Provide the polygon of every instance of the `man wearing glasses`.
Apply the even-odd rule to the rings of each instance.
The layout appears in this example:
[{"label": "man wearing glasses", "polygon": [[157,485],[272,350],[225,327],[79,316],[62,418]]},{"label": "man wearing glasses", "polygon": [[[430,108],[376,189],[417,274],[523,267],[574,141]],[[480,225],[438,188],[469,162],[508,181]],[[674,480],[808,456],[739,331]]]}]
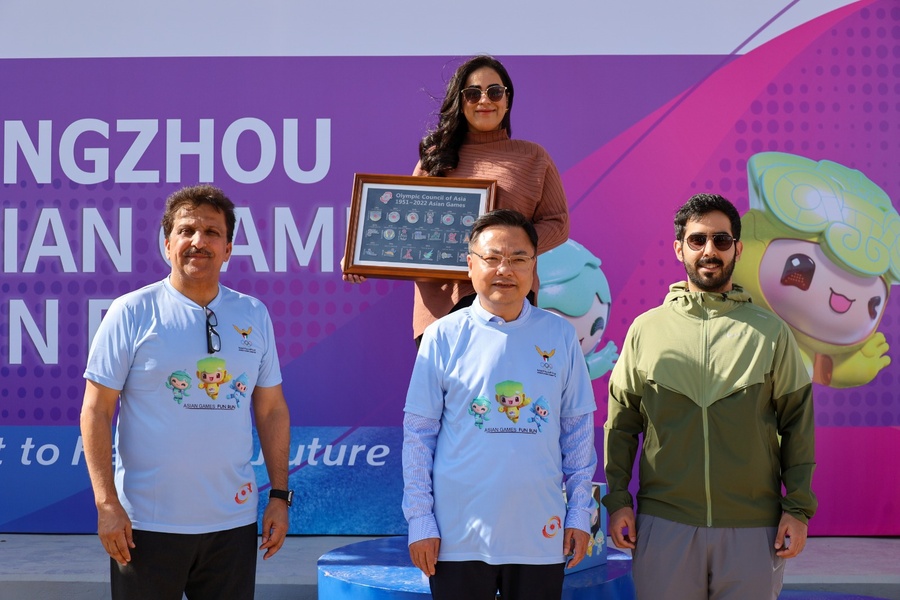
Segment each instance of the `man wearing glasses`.
[{"label": "man wearing glasses", "polygon": [[[739,285],[732,283],[732,273],[742,251],[740,215],[731,203],[719,195],[701,194],[692,197],[676,214],[674,251],[687,273],[687,282],[672,285],[663,305],[638,317],[630,328],[610,378],[608,418],[605,427],[605,469],[609,492],[602,500],[610,512],[609,531],[615,546],[633,550],[633,573],[638,599],[722,599],[776,600],[782,587],[785,559],[797,556],[806,544],[808,522],[818,505],[810,485],[815,464],[812,386],[791,331],[778,316],[754,304]],[[636,521],[629,485],[641,434],[643,438]]]},{"label": "man wearing glasses", "polygon": [[[166,253],[172,269],[168,278],[116,299],[103,319],[91,347],[85,374],[86,386],[81,421],[84,449],[98,511],[98,535],[110,558],[112,599],[180,599],[185,592],[191,599],[253,598],[255,584],[257,532],[257,484],[250,461],[253,453],[252,416],[255,422],[272,489],[262,522],[264,560],[280,550],[288,530],[288,509],[293,494],[288,490],[289,413],[281,388],[281,376],[272,323],[263,303],[219,284],[220,267],[230,258],[235,222],[234,205],[218,188],[202,185],[181,189],[168,198],[162,221]],[[233,379],[242,381],[251,402],[241,404],[234,394],[220,393],[220,387]],[[113,469],[111,426],[117,408],[116,455]]]},{"label": "man wearing glasses", "polygon": [[[532,285],[538,237],[533,224],[517,211],[501,209],[483,215],[473,225],[467,258],[470,278],[477,295],[472,304],[437,321],[425,330],[410,383],[405,407],[403,456],[404,486],[403,510],[409,524],[409,549],[412,562],[428,576],[434,600],[494,600],[498,590],[503,598],[552,600],[561,597],[566,556],[573,566],[582,560],[588,544],[591,520],[591,481],[596,465],[593,437],[594,398],[590,380],[574,328],[563,318],[533,306],[525,299]],[[564,480],[568,504],[561,490]]]}]

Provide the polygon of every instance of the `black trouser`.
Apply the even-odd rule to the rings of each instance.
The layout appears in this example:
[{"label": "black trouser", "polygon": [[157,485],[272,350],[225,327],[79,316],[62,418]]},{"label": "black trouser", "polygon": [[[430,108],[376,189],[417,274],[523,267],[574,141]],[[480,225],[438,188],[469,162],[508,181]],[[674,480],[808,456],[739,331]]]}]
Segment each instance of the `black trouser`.
[{"label": "black trouser", "polygon": [[561,600],[564,575],[564,563],[545,565],[524,565],[520,564],[492,565],[479,561],[467,561],[459,562],[439,561],[435,568],[435,574],[429,579],[433,600],[495,600],[498,591],[503,600]]},{"label": "black trouser", "polygon": [[174,534],[133,530],[134,548],[130,550],[132,561],[123,567],[112,559],[110,576],[112,600],[182,600],[182,593],[190,600],[252,600],[254,595],[257,553],[257,525],[254,523],[240,528],[203,534]]}]

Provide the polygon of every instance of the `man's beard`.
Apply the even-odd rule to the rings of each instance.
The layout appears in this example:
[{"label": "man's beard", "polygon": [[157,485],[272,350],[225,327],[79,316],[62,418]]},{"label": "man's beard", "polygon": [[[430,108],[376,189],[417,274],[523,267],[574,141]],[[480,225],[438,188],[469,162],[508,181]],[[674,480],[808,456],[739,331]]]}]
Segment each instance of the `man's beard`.
[{"label": "man's beard", "polygon": [[[694,286],[704,292],[714,292],[727,291],[722,288],[730,287],[730,282],[736,263],[736,254],[730,263],[726,264],[721,260],[717,258],[713,258],[701,259],[692,265],[687,262],[684,262],[685,269],[689,280]],[[717,275],[705,277],[699,273],[699,268],[707,265],[717,265],[724,266]]]}]

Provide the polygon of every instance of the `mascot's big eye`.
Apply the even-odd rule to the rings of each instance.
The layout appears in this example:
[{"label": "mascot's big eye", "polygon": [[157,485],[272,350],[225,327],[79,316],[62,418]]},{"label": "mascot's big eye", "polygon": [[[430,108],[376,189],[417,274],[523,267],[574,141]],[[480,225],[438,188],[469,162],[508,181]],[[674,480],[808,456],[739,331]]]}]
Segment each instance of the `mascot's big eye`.
[{"label": "mascot's big eye", "polygon": [[782,285],[793,286],[805,291],[809,289],[816,267],[815,262],[808,256],[804,254],[794,254],[787,259],[780,281]]},{"label": "mascot's big eye", "polygon": [[875,296],[870,299],[868,303],[868,308],[869,314],[871,319],[875,320],[878,315],[878,309],[881,304],[882,300],[880,296]]},{"label": "mascot's big eye", "polygon": [[598,317],[592,325],[591,330],[591,335],[595,335],[597,331],[605,329],[605,319],[602,317]]}]

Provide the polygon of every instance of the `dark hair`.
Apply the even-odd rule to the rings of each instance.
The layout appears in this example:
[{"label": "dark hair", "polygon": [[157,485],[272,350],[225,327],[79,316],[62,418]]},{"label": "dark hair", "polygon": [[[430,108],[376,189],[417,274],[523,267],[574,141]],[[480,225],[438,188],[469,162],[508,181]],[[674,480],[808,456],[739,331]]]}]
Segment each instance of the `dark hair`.
[{"label": "dark hair", "polygon": [[459,151],[468,130],[468,124],[463,114],[461,94],[471,73],[485,67],[493,69],[499,76],[507,90],[507,111],[499,126],[511,135],[511,121],[510,117],[514,98],[514,90],[512,81],[504,66],[491,56],[481,55],[472,58],[461,65],[450,79],[441,107],[437,126],[420,141],[419,154],[422,169],[430,176],[445,176],[447,172],[456,168],[459,161]]},{"label": "dark hair", "polygon": [[511,209],[499,209],[486,213],[477,218],[472,227],[469,242],[470,251],[481,234],[484,230],[493,227],[517,227],[522,229],[526,233],[536,251],[538,244],[538,234],[532,222],[519,212]]},{"label": "dark hair", "polygon": [[683,205],[679,209],[676,213],[674,223],[676,240],[683,241],[686,225],[688,221],[702,216],[714,211],[720,211],[728,217],[731,225],[731,234],[735,240],[739,240],[741,235],[741,221],[739,213],[732,203],[722,196],[717,194],[709,194],[701,193],[693,196]]},{"label": "dark hair", "polygon": [[227,232],[227,242],[232,242],[236,220],[233,203],[220,189],[208,184],[202,184],[180,189],[169,196],[166,202],[166,207],[161,222],[165,238],[168,238],[173,228],[176,214],[182,207],[196,208],[202,205],[208,205],[225,214]]}]

